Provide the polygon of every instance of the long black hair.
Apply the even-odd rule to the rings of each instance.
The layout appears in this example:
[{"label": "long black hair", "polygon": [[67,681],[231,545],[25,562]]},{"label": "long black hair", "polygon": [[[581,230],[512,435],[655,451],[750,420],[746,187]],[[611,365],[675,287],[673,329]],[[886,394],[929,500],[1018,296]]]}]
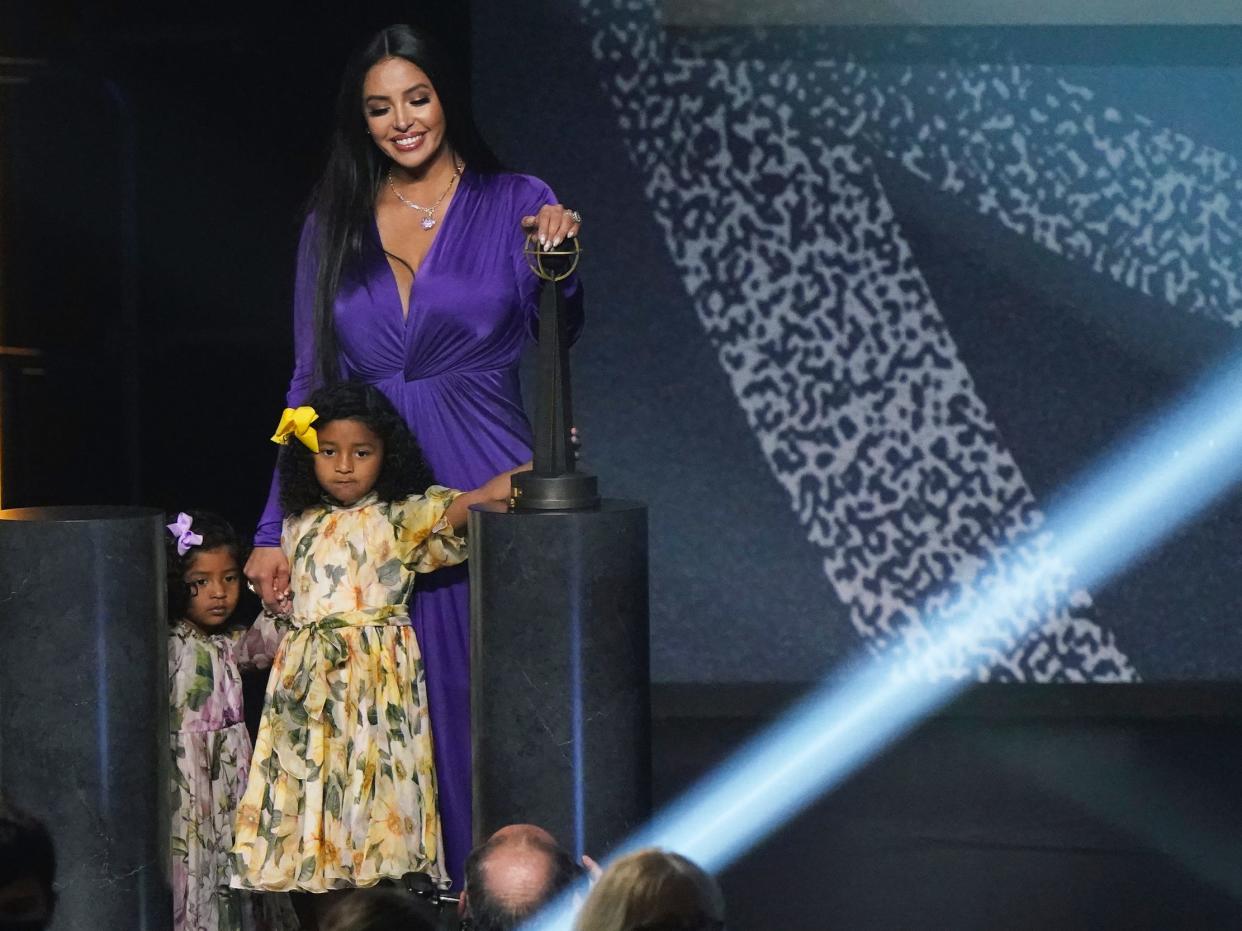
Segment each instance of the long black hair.
[{"label": "long black hair", "polygon": [[[420,448],[401,417],[386,397],[376,387],[352,382],[338,382],[316,390],[306,402],[317,412],[316,429],[336,420],[353,420],[364,424],[382,440],[384,447],[380,473],[373,490],[380,501],[392,502],[423,492],[435,482]],[[293,439],[281,449],[278,459],[281,507],[290,516],[322,503],[325,494],[314,474],[314,454],[298,440]]]},{"label": "long black hair", "polygon": [[499,172],[502,166],[479,132],[474,120],[468,85],[462,68],[429,37],[406,24],[397,24],[382,29],[354,52],[345,68],[336,102],[335,126],[325,169],[311,196],[308,210],[316,225],[314,247],[318,260],[314,305],[315,373],[318,384],[330,384],[340,378],[333,308],[343,270],[360,260],[365,237],[374,219],[374,205],[389,161],[368,135],[362,104],[362,88],[368,70],[380,61],[395,57],[403,58],[421,69],[430,79],[444,113],[447,140],[453,151],[475,172]]}]

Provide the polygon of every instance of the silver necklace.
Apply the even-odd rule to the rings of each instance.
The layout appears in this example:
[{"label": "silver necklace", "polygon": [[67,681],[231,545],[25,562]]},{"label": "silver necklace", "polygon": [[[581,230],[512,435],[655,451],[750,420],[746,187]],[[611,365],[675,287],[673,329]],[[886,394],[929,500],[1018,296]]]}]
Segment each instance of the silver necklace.
[{"label": "silver necklace", "polygon": [[387,177],[389,187],[400,202],[409,208],[420,211],[425,214],[420,223],[422,229],[430,231],[436,224],[435,212],[451,190],[454,183],[463,171],[463,163],[455,158],[454,163],[454,171],[448,185],[438,199],[430,206],[423,206],[413,202],[401,194],[393,182],[391,165],[388,170]]}]

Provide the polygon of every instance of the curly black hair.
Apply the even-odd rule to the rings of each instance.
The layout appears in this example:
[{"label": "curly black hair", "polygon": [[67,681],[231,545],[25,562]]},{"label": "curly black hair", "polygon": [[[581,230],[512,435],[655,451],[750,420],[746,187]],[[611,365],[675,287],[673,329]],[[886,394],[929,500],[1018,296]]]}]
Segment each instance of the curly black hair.
[{"label": "curly black hair", "polygon": [[[380,501],[394,502],[425,491],[435,480],[420,448],[401,417],[387,398],[373,386],[351,382],[340,382],[317,389],[306,402],[317,412],[316,428],[321,428],[333,420],[353,420],[364,424],[382,440],[384,447],[380,473],[373,490]],[[281,449],[278,461],[281,506],[286,514],[295,514],[322,503],[325,494],[314,474],[314,454],[299,441],[293,439]]]},{"label": "curly black hair", "polygon": [[[240,571],[246,560],[249,547],[226,520],[218,515],[204,510],[183,511],[191,518],[191,531],[202,536],[202,543],[190,547],[184,555],[178,554],[177,537],[170,531],[165,534],[166,555],[167,607],[169,623],[174,623],[185,617],[189,602],[190,590],[184,579],[198,553],[226,547],[236,560]],[[178,514],[169,514],[166,523],[172,524],[177,520]]]}]

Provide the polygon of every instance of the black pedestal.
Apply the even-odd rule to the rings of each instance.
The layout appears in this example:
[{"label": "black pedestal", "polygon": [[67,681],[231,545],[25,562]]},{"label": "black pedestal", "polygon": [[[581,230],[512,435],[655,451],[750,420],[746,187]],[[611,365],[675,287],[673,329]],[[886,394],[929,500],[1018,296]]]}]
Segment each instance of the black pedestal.
[{"label": "black pedestal", "polygon": [[0,510],[0,793],[46,823],[53,837],[58,861],[55,929],[140,929],[158,931],[172,927],[169,880],[167,635],[162,514],[139,508],[82,507]]},{"label": "black pedestal", "polygon": [[650,811],[650,743],[646,508],[640,503],[605,499],[596,510],[510,512],[499,506],[474,508],[470,515],[472,702],[474,754],[474,831],[480,841],[505,823],[532,822],[551,830],[571,852],[600,855],[647,819]]}]

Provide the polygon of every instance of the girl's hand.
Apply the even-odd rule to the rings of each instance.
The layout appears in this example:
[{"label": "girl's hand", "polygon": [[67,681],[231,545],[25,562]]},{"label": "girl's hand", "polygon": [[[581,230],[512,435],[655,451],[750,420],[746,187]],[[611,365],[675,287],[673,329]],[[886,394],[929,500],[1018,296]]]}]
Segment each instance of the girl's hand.
[{"label": "girl's hand", "polygon": [[291,608],[291,594],[289,590],[290,572],[288,561],[279,547],[255,547],[247,561],[243,572],[262,601],[265,608],[273,613],[283,615],[288,614]]},{"label": "girl's hand", "polygon": [[522,217],[521,226],[525,233],[534,235],[536,240],[545,248],[558,246],[564,239],[577,236],[581,227],[581,217],[577,212],[559,204],[542,206],[537,215]]},{"label": "girl's hand", "polygon": [[517,473],[531,470],[534,464],[529,461],[514,469],[500,474],[476,490],[480,496],[477,503],[482,502],[507,502],[512,495],[512,476]]},{"label": "girl's hand", "polygon": [[501,473],[475,490],[461,493],[446,510],[445,517],[456,531],[466,524],[469,508],[475,504],[501,502],[507,502],[511,495],[511,476],[517,473],[531,470],[533,463],[529,461],[517,468]]}]

